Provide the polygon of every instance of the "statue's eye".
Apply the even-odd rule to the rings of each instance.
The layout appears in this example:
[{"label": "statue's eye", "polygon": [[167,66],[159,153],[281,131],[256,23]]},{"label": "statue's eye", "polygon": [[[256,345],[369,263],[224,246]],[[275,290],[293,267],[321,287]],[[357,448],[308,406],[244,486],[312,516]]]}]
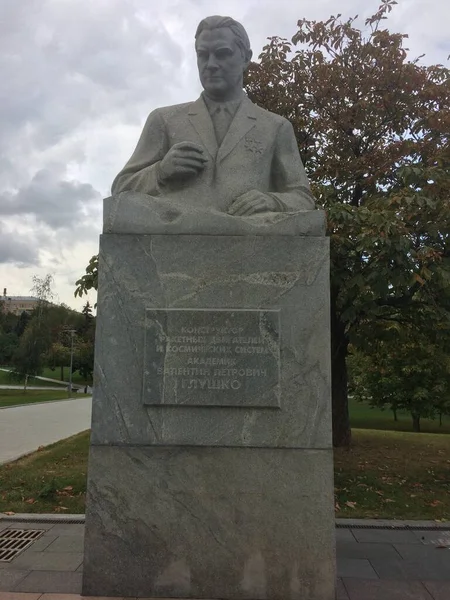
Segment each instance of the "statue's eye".
[{"label": "statue's eye", "polygon": [[207,52],[203,50],[199,50],[198,52],[197,50],[197,56],[199,59],[206,60],[208,58],[208,54]]},{"label": "statue's eye", "polygon": [[230,49],[226,48],[222,48],[224,49],[218,49],[215,53],[217,58],[220,59],[225,59],[229,57],[232,53]]}]

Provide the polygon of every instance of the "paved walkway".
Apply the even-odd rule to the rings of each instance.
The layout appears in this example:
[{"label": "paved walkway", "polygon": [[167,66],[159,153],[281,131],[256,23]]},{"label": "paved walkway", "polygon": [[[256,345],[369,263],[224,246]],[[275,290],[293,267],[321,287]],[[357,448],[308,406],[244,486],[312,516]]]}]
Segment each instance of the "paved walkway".
[{"label": "paved walkway", "polygon": [[[338,580],[337,600],[450,600],[450,530],[417,530],[384,528],[370,529],[356,526],[337,530]],[[0,532],[6,528],[31,528],[45,530],[44,534],[27,549],[10,563],[0,563],[0,600],[63,600],[48,594],[63,594],[65,600],[80,599],[83,563],[83,546],[84,524],[46,523],[14,522],[0,519]]]},{"label": "paved walkway", "polygon": [[[65,391],[65,388],[61,386],[55,387],[57,386],[34,386],[30,385],[32,386],[27,386],[26,390],[48,390]],[[22,385],[18,385],[2,384],[1,386],[0,384],[0,389],[5,390],[24,390],[24,386]]]},{"label": "paved walkway", "polygon": [[88,397],[79,397],[75,399],[32,404],[16,407],[0,409],[0,464],[14,460],[37,449],[41,446],[48,445],[90,428],[91,422],[91,411],[92,399]]}]

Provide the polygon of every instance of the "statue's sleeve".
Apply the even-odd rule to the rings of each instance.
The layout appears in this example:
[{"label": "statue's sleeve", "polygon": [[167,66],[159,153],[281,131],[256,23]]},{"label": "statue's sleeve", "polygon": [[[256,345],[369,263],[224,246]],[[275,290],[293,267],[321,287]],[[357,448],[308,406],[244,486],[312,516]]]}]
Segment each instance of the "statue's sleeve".
[{"label": "statue's sleeve", "polygon": [[158,176],[159,164],[169,150],[166,128],[160,113],[157,109],[151,113],[146,122],[135,150],[126,165],[116,177],[112,185],[112,194],[115,195],[125,191],[133,191],[140,192],[157,197],[161,193],[158,181]]},{"label": "statue's sleeve", "polygon": [[283,120],[277,134],[272,165],[272,172],[271,174],[272,186],[271,196],[277,201],[280,211],[311,210],[315,210],[315,203],[304,167],[299,154],[297,143],[292,125],[287,120]]}]

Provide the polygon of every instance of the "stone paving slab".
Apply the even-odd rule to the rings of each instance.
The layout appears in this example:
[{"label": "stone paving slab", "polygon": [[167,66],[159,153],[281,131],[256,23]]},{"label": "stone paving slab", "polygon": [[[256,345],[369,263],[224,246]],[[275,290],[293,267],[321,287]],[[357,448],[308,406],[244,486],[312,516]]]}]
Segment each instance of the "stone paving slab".
[{"label": "stone paving slab", "polygon": [[337,570],[340,577],[358,578],[367,579],[378,579],[378,576],[371,564],[367,559],[347,558],[341,558],[338,554],[337,559]]},{"label": "stone paving slab", "polygon": [[431,558],[440,561],[448,561],[449,574],[450,572],[450,546],[426,545],[394,544],[393,547],[401,558],[408,560],[414,560],[427,559]]},{"label": "stone paving slab", "polygon": [[82,572],[76,572],[40,571],[32,571],[15,586],[13,591],[24,592],[58,593],[71,594],[81,594]]},{"label": "stone paving slab", "polygon": [[445,582],[424,582],[425,587],[433,597],[433,600],[450,600],[450,581]]},{"label": "stone paving slab", "polygon": [[26,570],[0,570],[0,590],[1,592],[5,591],[6,592],[14,590],[19,583],[30,573]]},{"label": "stone paving slab", "polygon": [[60,537],[50,536],[49,537],[54,537],[54,541],[45,549],[48,551],[55,553],[55,552],[62,553],[83,553],[84,547],[84,541],[83,536],[79,535],[65,535]]},{"label": "stone paving slab", "polygon": [[[336,600],[350,600],[342,579],[337,580],[336,595]],[[1,596],[0,599],[1,600]]]},{"label": "stone paving slab", "polygon": [[336,529],[336,540],[338,543],[341,542],[356,542],[356,539],[350,529]]},{"label": "stone paving slab", "polygon": [[389,543],[420,544],[421,541],[412,531],[404,530],[403,531],[386,529],[381,530],[377,529],[350,529],[358,542],[377,543]]},{"label": "stone paving slab", "polygon": [[46,551],[41,552],[27,551],[17,557],[11,564],[11,569],[22,569],[32,571],[75,571],[83,562],[83,553],[75,553],[63,552],[61,553]]},{"label": "stone paving slab", "polygon": [[450,531],[427,531],[417,530],[412,532],[423,544],[442,545],[450,545]]},{"label": "stone paving slab", "polygon": [[433,580],[447,581],[450,577],[450,572],[449,563],[438,561],[434,559],[406,560],[393,560],[371,559],[371,564],[380,579],[401,580]]},{"label": "stone paving slab", "polygon": [[[388,558],[395,559],[399,559],[401,556],[394,545],[385,543],[369,543],[363,542],[359,543],[355,542],[343,542],[337,541],[337,553],[340,558],[365,559],[379,558],[383,559]],[[404,544],[405,548],[410,548],[413,546]],[[420,550],[423,546],[418,546]]]},{"label": "stone paving slab", "polygon": [[344,585],[350,600],[436,600],[427,590],[421,582],[406,582],[373,580],[350,579],[344,579]]},{"label": "stone paving slab", "polygon": [[[450,584],[429,583],[409,582],[400,582],[354,579],[338,580],[336,600],[449,600]],[[0,600],[136,600],[132,598],[117,598],[97,597],[93,598],[71,593],[44,593],[0,592]],[[142,600],[172,600],[167,598],[147,598]],[[188,600],[197,600],[192,598]]]}]

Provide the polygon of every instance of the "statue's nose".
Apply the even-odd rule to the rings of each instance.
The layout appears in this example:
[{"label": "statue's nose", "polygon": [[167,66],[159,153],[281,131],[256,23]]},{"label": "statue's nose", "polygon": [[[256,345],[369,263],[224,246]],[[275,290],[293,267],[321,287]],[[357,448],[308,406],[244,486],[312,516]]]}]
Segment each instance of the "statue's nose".
[{"label": "statue's nose", "polygon": [[208,60],[207,67],[208,70],[216,70],[218,67],[217,62],[214,56],[212,55],[210,55]]}]

